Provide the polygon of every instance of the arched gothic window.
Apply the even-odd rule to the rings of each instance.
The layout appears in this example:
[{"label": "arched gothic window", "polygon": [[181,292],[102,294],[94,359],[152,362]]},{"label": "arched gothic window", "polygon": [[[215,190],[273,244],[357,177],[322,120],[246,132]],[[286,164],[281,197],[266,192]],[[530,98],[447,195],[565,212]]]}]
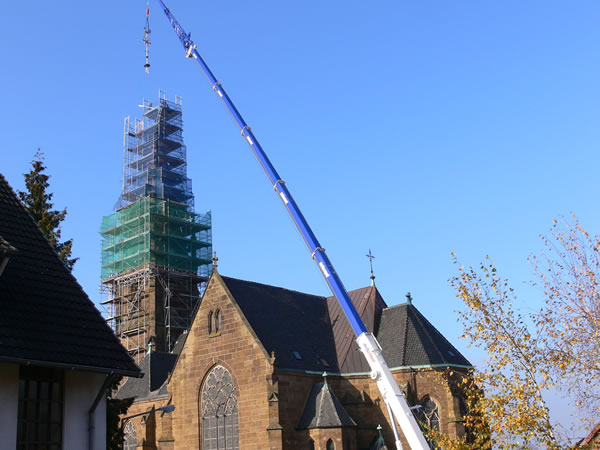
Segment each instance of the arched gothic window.
[{"label": "arched gothic window", "polygon": [[335,446],[333,440],[331,439],[329,439],[326,444],[326,450],[335,450]]},{"label": "arched gothic window", "polygon": [[217,365],[210,371],[205,380],[201,392],[202,436],[202,450],[239,450],[238,425],[237,390],[230,372],[224,367]]},{"label": "arched gothic window", "polygon": [[416,409],[417,420],[421,422],[426,428],[438,431],[440,430],[439,410],[437,405],[428,395],[420,402],[421,408]]},{"label": "arched gothic window", "polygon": [[213,311],[210,311],[208,315],[208,331],[209,335],[213,333]]},{"label": "arched gothic window", "polygon": [[137,443],[136,432],[134,424],[130,420],[125,427],[124,432],[124,441],[123,450],[136,450]]},{"label": "arched gothic window", "polygon": [[214,315],[214,325],[213,330],[215,333],[220,331],[221,311],[217,309]]},{"label": "arched gothic window", "polygon": [[[431,430],[440,431],[440,425],[439,410],[437,404],[428,396],[424,397],[420,403],[421,407],[414,410],[416,418],[420,426],[426,430]],[[433,443],[429,442],[430,446]],[[438,448],[433,446],[432,446],[432,448]]]}]

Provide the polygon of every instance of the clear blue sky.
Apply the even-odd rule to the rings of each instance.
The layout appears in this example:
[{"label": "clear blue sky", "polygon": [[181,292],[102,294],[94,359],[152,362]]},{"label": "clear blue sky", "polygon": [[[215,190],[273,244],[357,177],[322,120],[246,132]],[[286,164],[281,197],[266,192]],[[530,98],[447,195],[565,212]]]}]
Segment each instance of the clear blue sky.
[{"label": "clear blue sky", "polygon": [[[554,217],[575,212],[589,231],[600,230],[598,195],[600,68],[598,55],[600,3],[591,1],[370,2],[347,0],[288,2],[270,0],[253,3],[231,0],[209,2],[170,0],[169,6],[196,42],[197,47],[238,106],[292,192],[350,290],[369,283],[368,248],[373,250],[377,286],[389,304],[403,303],[405,292],[412,291],[416,306],[474,362],[481,357],[458,340],[460,332],[454,311],[461,307],[447,280],[456,273],[449,253],[456,252],[463,264],[475,264],[488,254],[517,285],[531,277],[526,258],[542,246],[538,234],[547,232]],[[185,139],[198,212],[213,210],[213,238],[222,274],[327,295],[327,290],[294,228],[239,133],[194,62],[185,59],[178,40],[155,3],[151,2],[151,75],[145,75],[142,36],[146,2],[34,1],[4,3],[0,20],[0,85],[5,106],[0,109],[1,171],[16,190],[23,187],[22,177],[38,146],[45,153],[56,207],[69,209],[62,236],[74,239],[75,275],[93,300],[99,300],[100,242],[98,231],[102,215],[110,214],[120,191],[123,117],[138,115],[142,98],[156,99],[159,88],[183,98]],[[536,307],[535,292],[524,289],[521,301],[526,312]]]}]

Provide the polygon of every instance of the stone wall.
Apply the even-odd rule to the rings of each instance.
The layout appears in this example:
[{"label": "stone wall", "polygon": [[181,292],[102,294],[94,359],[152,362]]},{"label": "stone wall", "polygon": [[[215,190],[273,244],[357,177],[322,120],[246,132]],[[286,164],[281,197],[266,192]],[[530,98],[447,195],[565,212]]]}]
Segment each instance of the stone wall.
[{"label": "stone wall", "polygon": [[[256,450],[270,448],[268,428],[272,425],[269,415],[269,379],[272,373],[270,358],[248,325],[236,304],[231,301],[230,295],[219,276],[215,274],[211,279],[189,333],[183,350],[180,356],[168,385],[168,389],[176,409],[172,414],[172,427],[175,438],[175,449],[188,449],[199,448],[202,437],[200,402],[200,394],[204,377],[216,364],[226,368],[234,378],[238,393],[239,444],[241,449]],[[220,311],[219,331],[209,330],[209,313]]]}]

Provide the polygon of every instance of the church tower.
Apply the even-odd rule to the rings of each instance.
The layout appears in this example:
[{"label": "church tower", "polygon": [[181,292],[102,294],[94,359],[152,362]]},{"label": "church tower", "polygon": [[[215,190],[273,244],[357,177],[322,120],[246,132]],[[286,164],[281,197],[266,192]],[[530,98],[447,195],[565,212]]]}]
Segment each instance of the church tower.
[{"label": "church tower", "polygon": [[153,350],[166,352],[171,350],[178,337],[190,325],[193,313],[212,268],[211,263],[212,246],[210,213],[195,214],[191,181],[187,176],[186,147],[183,142],[181,97],[169,102],[161,91],[157,105],[144,100],[142,118],[125,118],[124,130],[122,191],[113,214],[103,217],[101,228],[102,246],[101,289],[104,294],[103,304],[107,307],[109,324],[133,357],[139,362],[148,348],[148,341],[153,340]]}]

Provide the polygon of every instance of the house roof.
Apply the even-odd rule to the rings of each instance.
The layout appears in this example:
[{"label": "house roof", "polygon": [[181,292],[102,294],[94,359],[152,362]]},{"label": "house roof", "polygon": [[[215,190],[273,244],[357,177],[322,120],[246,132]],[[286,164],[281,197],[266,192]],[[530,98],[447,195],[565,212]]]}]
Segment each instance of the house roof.
[{"label": "house roof", "polygon": [[[278,287],[226,277],[222,278],[267,352],[275,352],[277,366],[286,369],[338,373],[364,373],[370,370],[355,341],[355,337],[345,316],[335,299],[311,295]],[[375,286],[349,292],[350,297],[369,331],[375,334],[383,350],[389,367],[405,367],[446,365],[450,366],[471,367],[471,365],[411,303],[388,308]]]},{"label": "house roof", "polygon": [[139,377],[140,370],[116,337],[92,302],[52,248],[32,218],[20,202],[4,177],[0,174],[0,236],[19,252],[12,256],[0,278],[0,361],[9,361],[67,367]]},{"label": "house roof", "polygon": [[140,363],[140,368],[144,374],[143,378],[130,378],[122,385],[117,394],[117,398],[123,399],[128,398],[144,399],[155,396],[159,396],[166,392],[165,382],[173,368],[179,354],[152,351],[146,354]]},{"label": "house roof", "polygon": [[353,427],[357,426],[356,422],[352,419],[341,403],[330,389],[326,379],[324,382],[313,385],[297,427],[299,429],[327,428],[348,427]]}]

